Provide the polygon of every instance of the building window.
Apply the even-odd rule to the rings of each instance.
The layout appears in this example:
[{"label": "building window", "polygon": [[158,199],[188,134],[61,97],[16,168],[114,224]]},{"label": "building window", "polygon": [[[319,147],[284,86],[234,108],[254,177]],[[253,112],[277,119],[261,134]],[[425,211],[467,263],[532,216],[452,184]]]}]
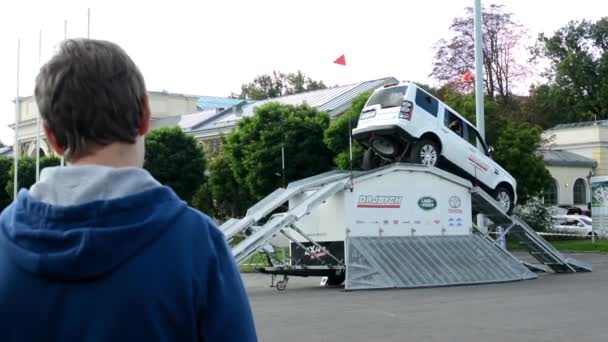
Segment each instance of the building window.
[{"label": "building window", "polygon": [[558,200],[557,189],[558,189],[557,182],[554,178],[552,180],[547,188],[545,189],[544,194],[544,203],[548,205],[556,205],[558,204]]},{"label": "building window", "polygon": [[586,189],[586,184],[584,180],[579,178],[575,182],[573,188],[573,200],[574,204],[586,204],[587,202]]}]

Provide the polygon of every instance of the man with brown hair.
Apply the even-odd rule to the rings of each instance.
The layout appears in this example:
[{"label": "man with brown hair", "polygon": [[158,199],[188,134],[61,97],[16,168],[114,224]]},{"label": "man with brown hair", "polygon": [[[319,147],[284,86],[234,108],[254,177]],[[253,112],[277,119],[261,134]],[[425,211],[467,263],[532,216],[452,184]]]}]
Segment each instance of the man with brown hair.
[{"label": "man with brown hair", "polygon": [[21,190],[17,198],[0,216],[0,330],[5,341],[256,341],[256,336],[249,303],[231,252],[222,235],[207,216],[187,206],[170,188],[162,186],[144,169],[144,138],[150,127],[150,110],[143,77],[134,63],[121,48],[111,42],[83,39],[65,41],[56,55],[42,67],[36,80],[35,96],[49,143],[58,154],[65,156],[70,166],[44,169],[38,182],[28,190]]}]

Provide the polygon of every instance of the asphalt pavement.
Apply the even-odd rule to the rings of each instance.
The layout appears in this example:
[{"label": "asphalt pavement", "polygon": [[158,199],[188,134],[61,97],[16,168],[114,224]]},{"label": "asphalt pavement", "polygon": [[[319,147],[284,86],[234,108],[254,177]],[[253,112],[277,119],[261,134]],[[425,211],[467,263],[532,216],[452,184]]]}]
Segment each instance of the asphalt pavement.
[{"label": "asphalt pavement", "polygon": [[592,263],[594,269],[593,273],[562,274],[541,274],[539,279],[511,283],[454,287],[400,290],[401,289],[345,292],[342,288],[319,288],[319,278],[290,278],[286,292],[281,292],[269,287],[270,276],[259,274],[244,274],[243,278],[249,293],[260,341],[302,342],[321,341],[401,341],[505,342],[509,341],[586,342],[608,342],[608,255],[598,254],[572,254],[573,257]]}]

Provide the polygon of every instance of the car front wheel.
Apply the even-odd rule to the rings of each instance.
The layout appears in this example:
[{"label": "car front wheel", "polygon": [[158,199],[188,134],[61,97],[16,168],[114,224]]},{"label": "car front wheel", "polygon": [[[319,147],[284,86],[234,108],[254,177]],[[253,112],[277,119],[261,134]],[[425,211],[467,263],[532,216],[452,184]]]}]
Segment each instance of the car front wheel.
[{"label": "car front wheel", "polygon": [[514,204],[514,199],[512,194],[510,190],[505,187],[500,186],[495,190],[494,195],[495,200],[499,203],[499,205],[505,209],[506,213],[510,215],[512,212]]},{"label": "car front wheel", "polygon": [[434,141],[430,140],[423,140],[416,143],[412,151],[411,160],[416,163],[431,167],[437,166],[439,159],[440,154],[438,146]]}]

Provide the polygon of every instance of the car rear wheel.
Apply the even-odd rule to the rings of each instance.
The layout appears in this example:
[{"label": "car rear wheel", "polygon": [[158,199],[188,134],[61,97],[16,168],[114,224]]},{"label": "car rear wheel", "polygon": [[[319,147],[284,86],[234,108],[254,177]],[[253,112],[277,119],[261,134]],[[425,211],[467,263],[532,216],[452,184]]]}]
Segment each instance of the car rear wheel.
[{"label": "car rear wheel", "polygon": [[504,208],[507,214],[511,214],[513,209],[514,204],[514,200],[512,192],[507,188],[502,186],[498,186],[500,187],[497,187],[494,193],[494,197],[497,202],[498,202],[500,206]]},{"label": "car rear wheel", "polygon": [[338,275],[334,274],[333,274],[329,276],[328,275],[327,284],[327,285],[332,286],[340,286],[345,280],[345,275],[343,274]]},{"label": "car rear wheel", "polygon": [[416,163],[431,167],[437,166],[439,159],[440,154],[438,146],[434,141],[430,140],[423,140],[416,143],[412,151],[411,160]]}]

